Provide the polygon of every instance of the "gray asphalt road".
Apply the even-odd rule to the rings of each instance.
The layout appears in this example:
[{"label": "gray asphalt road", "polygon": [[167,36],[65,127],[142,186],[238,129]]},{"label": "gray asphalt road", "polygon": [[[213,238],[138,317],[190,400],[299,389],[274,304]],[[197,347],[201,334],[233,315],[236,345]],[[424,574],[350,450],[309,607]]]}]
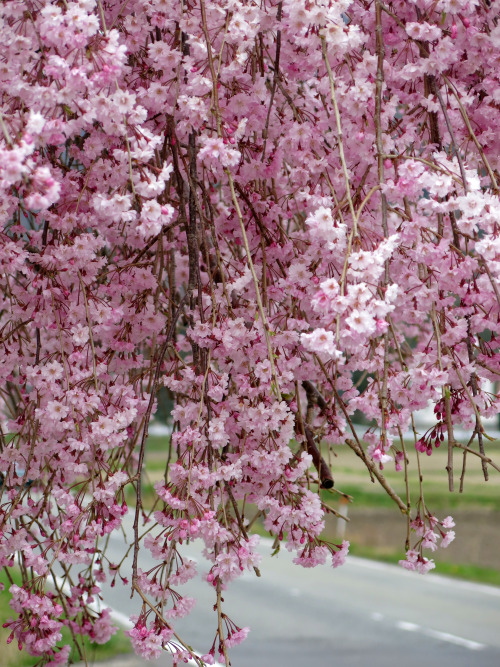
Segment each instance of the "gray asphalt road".
[{"label": "gray asphalt road", "polygon": [[[425,576],[407,572],[396,566],[390,566],[352,557],[344,566],[335,570],[325,567],[305,570],[294,565],[290,554],[284,551],[271,559],[269,543],[262,546],[263,559],[260,579],[247,572],[224,593],[226,613],[239,625],[250,625],[251,631],[246,642],[230,651],[233,667],[377,667],[397,665],[408,667],[500,667],[500,589],[447,579],[432,573]],[[198,580],[185,586],[186,593],[195,595],[199,601],[193,613],[176,626],[179,633],[200,653],[208,651],[215,633],[217,615],[212,610],[215,599],[214,591],[204,582]],[[138,613],[139,604],[136,599],[130,601],[130,592],[118,585],[114,588],[104,587],[104,602],[122,614]],[[119,560],[125,551],[118,537],[110,543],[110,559]],[[186,554],[198,560],[200,573],[205,570],[197,543],[186,547]],[[140,565],[144,571],[154,564],[145,550]],[[171,664],[166,656],[155,663],[162,666]]]}]

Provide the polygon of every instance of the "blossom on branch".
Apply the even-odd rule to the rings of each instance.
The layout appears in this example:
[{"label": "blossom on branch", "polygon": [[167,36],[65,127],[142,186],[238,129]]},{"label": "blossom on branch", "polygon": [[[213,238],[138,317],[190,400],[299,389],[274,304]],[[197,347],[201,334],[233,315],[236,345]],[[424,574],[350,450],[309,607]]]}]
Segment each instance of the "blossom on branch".
[{"label": "blossom on branch", "polygon": [[[10,639],[45,663],[66,664],[71,649],[63,644],[63,627],[70,630],[79,656],[84,657],[83,637],[105,644],[114,632],[109,611],[99,607],[102,582],[131,587],[136,611],[128,635],[137,654],[152,660],[168,650],[174,661],[229,662],[228,650],[249,634],[226,616],[221,592],[247,570],[258,574],[263,548],[254,532],[256,522],[303,567],[342,565],[350,543],[331,543],[324,519],[340,495],[329,466],[338,451],[348,451],[365,466],[367,480],[378,481],[408,522],[405,569],[424,574],[436,565],[428,556],[455,539],[453,518],[438,519],[424,500],[425,478],[415,497],[399,496],[380,471],[391,463],[412,489],[411,476],[420,481],[418,457],[448,448],[448,489],[456,489],[454,454],[458,452],[487,476],[500,468],[490,456],[488,427],[500,406],[494,386],[500,372],[500,192],[498,3],[474,0],[368,3],[357,0],[287,0],[265,3],[248,0],[11,1],[0,4],[0,335],[0,562],[8,571],[19,562],[23,585],[11,585]],[[195,599],[182,593],[184,584],[199,576],[209,586],[216,612],[213,643],[200,659],[193,655],[189,639],[177,635],[176,622],[193,610]],[[171,433],[162,443],[165,469],[148,494],[149,427],[156,414],[167,420]],[[112,535],[125,540],[133,564],[110,562],[107,549]],[[415,430],[414,413],[430,404],[435,419],[426,432]],[[204,564],[186,558],[185,544],[194,539],[202,545]],[[152,555],[153,568],[140,570],[143,548]],[[468,431],[467,446],[454,437],[459,428]],[[53,590],[46,582],[63,577]]]}]

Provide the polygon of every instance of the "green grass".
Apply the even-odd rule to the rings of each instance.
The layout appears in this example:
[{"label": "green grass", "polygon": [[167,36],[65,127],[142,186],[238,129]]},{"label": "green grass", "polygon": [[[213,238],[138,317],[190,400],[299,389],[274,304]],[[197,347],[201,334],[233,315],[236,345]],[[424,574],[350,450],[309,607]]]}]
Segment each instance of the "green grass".
[{"label": "green grass", "polygon": [[160,459],[152,456],[148,456],[146,462],[146,471],[149,473],[155,472],[159,472],[163,473],[165,469],[166,463],[166,457]]},{"label": "green grass", "polygon": [[[431,457],[421,456],[420,461],[423,478],[424,497],[427,505],[434,510],[475,509],[483,509],[500,511],[500,474],[490,467],[490,480],[486,483],[483,478],[479,459],[470,454],[467,458],[467,472],[465,476],[464,493],[458,493],[463,458],[460,450],[454,450],[454,465],[455,493],[450,493],[448,489],[448,475],[446,471],[448,452],[444,442],[441,447],[433,452]],[[369,474],[361,460],[347,447],[342,445],[334,447],[334,455],[331,456],[332,470],[336,489],[353,496],[355,507],[392,507],[394,503],[378,482],[372,483]],[[409,460],[409,480],[410,498],[413,508],[420,495],[416,452],[413,443],[407,442],[406,449]],[[403,471],[396,473],[393,462],[384,466],[383,475],[397,494],[406,502],[406,489]],[[498,442],[486,443],[487,454],[495,461],[500,460],[500,447]],[[335,494],[322,493],[322,498],[337,505],[339,497]],[[323,455],[328,461],[328,453],[324,450]]]},{"label": "green grass", "polygon": [[[449,492],[446,485],[430,483],[424,485],[424,496],[426,505],[434,511],[451,511],[455,509],[479,509],[500,511],[500,493],[497,487],[479,486],[475,485],[470,490],[466,488],[463,494]],[[339,483],[339,490],[353,497],[353,507],[360,508],[365,507],[388,508],[396,508],[395,503],[378,483],[372,484],[368,477],[366,483],[355,484],[351,482]],[[322,501],[337,508],[339,496],[328,492],[321,492]],[[419,493],[417,484],[410,484],[410,497],[413,508],[419,497]],[[402,499],[406,503],[406,492],[403,484],[390,484]]]},{"label": "green grass", "polygon": [[156,452],[161,452],[165,453],[165,461],[168,455],[170,436],[159,436],[149,435],[147,439],[146,448],[147,453]]},{"label": "green grass", "polygon": [[[3,569],[0,573],[0,582],[4,584],[6,589],[0,594],[0,645],[2,653],[0,660],[1,667],[31,667],[40,664],[40,658],[32,657],[24,651],[19,651],[16,639],[10,644],[5,643],[11,632],[9,628],[1,627],[7,620],[13,616],[9,603],[11,597],[8,591],[10,583]],[[127,653],[131,651],[130,641],[125,636],[123,630],[119,629],[116,634],[112,636],[109,642],[104,645],[98,645],[85,638],[83,644],[87,661],[89,665],[95,662],[104,662],[117,655]],[[73,644],[70,632],[65,627],[62,631],[62,639],[58,645]],[[81,659],[74,645],[70,657],[70,663],[77,662]],[[10,573],[17,585],[22,584],[20,575],[18,571],[10,569]]]}]

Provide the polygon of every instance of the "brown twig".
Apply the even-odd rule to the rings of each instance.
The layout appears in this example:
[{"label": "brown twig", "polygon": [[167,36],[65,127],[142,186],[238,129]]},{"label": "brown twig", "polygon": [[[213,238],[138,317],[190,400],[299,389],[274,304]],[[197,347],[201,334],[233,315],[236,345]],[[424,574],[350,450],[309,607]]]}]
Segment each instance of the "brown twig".
[{"label": "brown twig", "polygon": [[[281,30],[278,30],[276,37],[276,53],[274,63],[274,73],[268,109],[265,124],[262,135],[263,135],[262,162],[264,161],[265,157],[266,148],[270,118],[278,81],[279,77],[281,42]],[[282,14],[282,2],[279,2],[277,9],[277,21],[280,22]]]},{"label": "brown twig", "polygon": [[494,463],[494,461],[489,457],[467,446],[455,441],[454,443],[454,447],[459,448],[463,450],[476,456],[499,472],[500,472],[500,466]]},{"label": "brown twig", "polygon": [[334,487],[334,482],[330,467],[322,456],[320,451],[315,442],[312,430],[310,424],[309,414],[316,403],[324,413],[328,410],[328,406],[327,402],[316,387],[311,382],[306,380],[301,383],[306,392],[308,405],[307,410],[306,423],[303,424],[304,432],[306,439],[306,450],[311,456],[320,480],[320,488],[331,489]]},{"label": "brown twig", "polygon": [[173,318],[165,340],[160,351],[156,366],[154,378],[149,401],[144,420],[144,424],[139,453],[136,476],[137,480],[137,495],[135,515],[133,527],[134,533],[134,549],[132,571],[132,580],[133,584],[131,598],[136,587],[138,564],[139,542],[139,518],[142,505],[142,481],[141,476],[144,461],[145,449],[145,445],[148,435],[148,429],[154,402],[158,388],[162,363],[169,345],[173,336],[178,318],[182,310],[190,295],[189,291],[186,291],[179,304]]},{"label": "brown twig", "polygon": [[[226,491],[230,499],[237,522],[241,532],[248,543],[249,537],[244,525],[235,499],[230,487],[228,483],[225,484]],[[261,577],[260,571],[258,567],[254,566],[253,568],[257,577]]]},{"label": "brown twig", "polygon": [[314,395],[317,403],[321,410],[324,412],[329,409],[328,403],[313,383],[307,380],[302,381],[302,385],[306,392],[306,394],[310,394]]},{"label": "brown twig", "polygon": [[306,452],[311,455],[314,465],[318,473],[320,481],[320,488],[326,489],[330,489],[334,487],[334,482],[332,474],[328,465],[322,456],[314,441],[313,433],[308,425],[304,425],[306,440]]}]

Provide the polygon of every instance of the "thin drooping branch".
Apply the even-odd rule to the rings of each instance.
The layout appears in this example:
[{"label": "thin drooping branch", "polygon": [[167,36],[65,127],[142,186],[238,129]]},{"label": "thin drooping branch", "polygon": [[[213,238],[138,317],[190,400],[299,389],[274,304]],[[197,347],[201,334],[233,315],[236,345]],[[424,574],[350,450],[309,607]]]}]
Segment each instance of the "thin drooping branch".
[{"label": "thin drooping branch", "polygon": [[[273,79],[267,112],[266,120],[262,134],[263,138],[262,154],[261,161],[264,162],[265,158],[268,135],[269,124],[277,86],[280,76],[280,65],[281,43],[281,30],[278,29],[276,36],[276,49],[274,61],[274,68]],[[277,8],[277,21],[280,22],[282,17],[282,2],[280,1]]]},{"label": "thin drooping branch", "polygon": [[158,391],[163,362],[168,348],[171,343],[179,317],[190,296],[190,292],[186,291],[178,305],[166,336],[156,361],[154,377],[150,392],[150,396],[147,409],[143,419],[142,434],[136,468],[136,504],[133,528],[134,532],[134,546],[132,570],[132,595],[137,581],[138,561],[140,544],[139,543],[140,514],[142,510],[142,472],[144,464],[145,448],[149,430],[149,425],[155,400]]},{"label": "thin drooping branch", "polygon": [[386,480],[385,476],[381,473],[376,464],[371,459],[367,457],[361,446],[355,441],[350,439],[346,439],[345,442],[356,454],[363,462],[384,489],[389,496],[398,506],[402,514],[407,514],[408,510],[407,506]]},{"label": "thin drooping branch", "polygon": [[500,473],[500,466],[495,463],[490,457],[467,446],[455,441],[454,447],[461,449],[481,459],[481,461],[492,467]]}]

